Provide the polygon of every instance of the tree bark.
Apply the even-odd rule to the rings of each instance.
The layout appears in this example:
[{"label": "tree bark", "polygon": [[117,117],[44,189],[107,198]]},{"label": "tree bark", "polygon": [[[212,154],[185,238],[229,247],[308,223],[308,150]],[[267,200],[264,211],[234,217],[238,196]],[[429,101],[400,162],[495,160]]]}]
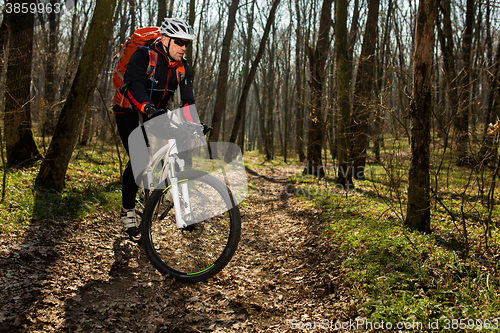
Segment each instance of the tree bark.
[{"label": "tree bark", "polygon": [[170,4],[167,17],[172,17],[173,15],[174,4],[175,0],[170,0]]},{"label": "tree bark", "polygon": [[455,59],[453,41],[453,31],[451,21],[451,4],[450,0],[443,0],[440,7],[443,19],[443,29],[438,24],[438,35],[441,46],[441,50],[443,54],[443,65],[446,82],[448,86],[447,93],[453,121],[457,116],[457,110],[460,106],[458,95],[458,90],[457,77],[455,67]]},{"label": "tree bark", "polygon": [[455,126],[457,134],[456,145],[456,165],[469,165],[470,163],[468,148],[469,148],[469,124],[471,85],[470,79],[471,65],[471,59],[472,41],[474,18],[474,0],[467,0],[466,15],[465,27],[463,33],[462,42],[463,64],[463,69],[460,73],[459,80],[461,83],[462,88],[460,96],[460,104],[457,115],[455,119]]},{"label": "tree bark", "polygon": [[[393,15],[394,8],[393,1],[389,0],[387,6],[387,12],[381,44],[378,49],[377,58],[377,63],[376,78],[374,86],[374,94],[379,106],[377,106],[375,114],[374,129],[373,150],[375,161],[381,163],[380,148],[383,142],[383,133],[382,131],[384,122],[385,112],[381,106],[383,98],[382,90],[385,85],[384,82],[384,69],[389,60],[387,54],[390,53],[390,32],[392,28],[390,21]],[[396,30],[396,38],[398,39],[399,59],[399,63],[402,73],[404,66],[404,58],[402,48],[399,44],[401,38],[398,38],[398,30]],[[399,88],[399,92],[401,109],[404,109],[402,96],[403,94],[403,88]],[[406,86],[406,80],[404,75],[401,79],[403,83],[403,86]]]},{"label": "tree bark", "polygon": [[[34,25],[34,15],[31,13],[16,13],[13,11],[10,13],[6,13],[5,19],[7,28],[9,32],[9,51],[5,89],[5,109],[4,122],[7,160],[9,165],[13,166],[21,164],[32,164],[42,156],[34,140],[31,121],[31,98],[30,94],[31,86],[31,73]],[[36,2],[32,0],[27,2],[29,9],[29,4]]]},{"label": "tree bark", "polygon": [[284,111],[284,120],[283,118],[284,126],[284,132],[283,149],[282,154],[284,159],[284,163],[287,163],[288,157],[288,152],[289,130],[289,87],[291,67],[290,65],[291,61],[291,42],[290,44],[291,36],[291,30],[292,26],[290,24],[287,37],[288,41],[286,46],[285,57],[285,88],[284,86],[285,91],[285,95],[284,104],[285,102]]},{"label": "tree bark", "polygon": [[[247,32],[246,36],[244,40],[245,48],[245,56],[243,73],[242,77],[244,85],[249,75],[251,67],[252,46],[252,42],[255,19],[255,2],[252,2],[252,4],[250,12],[247,12],[247,17],[248,23]],[[242,111],[241,119],[241,123],[239,132],[237,136],[236,142],[241,148],[243,155],[245,150],[246,124],[247,116],[246,107]],[[237,107],[237,111],[235,117],[235,123],[238,116],[239,109]],[[240,89],[243,91],[243,88]],[[241,94],[240,99],[241,101]]]},{"label": "tree bark", "polygon": [[304,94],[302,82],[302,78],[303,58],[300,49],[304,47],[303,42],[303,35],[301,25],[302,24],[301,19],[299,4],[299,0],[295,0],[295,6],[297,17],[296,40],[295,54],[296,56],[295,63],[296,69],[296,95],[295,99],[296,103],[296,150],[299,157],[299,161],[302,162],[305,160],[305,156],[303,147],[304,145],[304,140],[303,136],[304,128],[304,121],[303,117],[304,113],[304,105],[302,99],[302,97]]},{"label": "tree bark", "polygon": [[413,73],[413,84],[412,101],[410,110],[411,142],[411,164],[409,172],[408,201],[405,225],[414,230],[430,233],[430,178],[429,174],[430,166],[430,124],[432,105],[431,77],[434,41],[434,25],[436,14],[437,4],[435,0],[420,0],[417,15],[415,38]]},{"label": "tree bark", "polygon": [[162,22],[163,22],[165,17],[167,17],[167,0],[159,0],[157,1],[158,5],[158,9],[156,26],[161,26]]},{"label": "tree bark", "polygon": [[339,0],[336,4],[336,42],[337,76],[337,141],[338,171],[338,176],[336,181],[336,185],[347,190],[353,188],[352,178],[352,174],[350,166],[351,132],[350,125],[350,78],[348,58],[347,14],[348,0]]},{"label": "tree bark", "polygon": [[311,107],[308,132],[307,159],[307,164],[304,173],[319,177],[323,177],[325,173],[321,155],[324,138],[324,124],[323,107],[324,109],[323,87],[325,82],[326,62],[326,58],[328,54],[331,16],[331,8],[333,0],[324,0],[321,12],[318,39],[316,47],[313,52],[311,47],[308,48],[311,76]]},{"label": "tree bark", "polygon": [[368,14],[359,64],[354,94],[354,102],[352,118],[353,145],[352,149],[353,165],[353,174],[356,179],[365,179],[365,171],[367,154],[368,138],[368,121],[373,99],[372,95],[375,63],[375,54],[377,39],[379,6],[380,0],[370,0],[368,6]]},{"label": "tree bark", "polygon": [[[486,49],[486,62],[489,69],[493,67],[494,60],[493,59],[493,39],[491,35],[491,23],[490,14],[491,10],[490,5],[490,1],[488,0],[486,2],[486,17],[485,21],[486,27],[486,35],[485,39]],[[483,131],[483,142],[486,140],[489,123],[492,122],[491,109],[488,104],[488,108],[486,112],[486,118]],[[488,76],[488,82],[490,86],[490,90],[489,95],[491,95],[492,76]],[[490,98],[488,95],[488,101]]]},{"label": "tree bark", "polygon": [[93,99],[98,77],[102,70],[107,52],[112,29],[113,15],[117,0],[98,0],[95,9],[91,24],[89,28],[88,35],[74,81],[62,110],[55,132],[46,156],[42,163],[36,180],[37,184],[46,188],[51,188],[61,191],[64,187],[64,179],[71,156],[79,136],[86,113]]},{"label": "tree bark", "polygon": [[[489,127],[491,120],[497,120],[500,116],[500,84],[499,86],[500,78],[500,42],[497,47],[495,58],[490,71],[489,70],[490,75],[488,78],[490,86],[490,90],[487,105],[487,110],[488,118],[485,127]],[[498,154],[497,150],[498,144],[494,142],[495,135],[488,135],[486,129],[483,137],[482,144],[478,156],[478,162],[482,162],[486,164],[494,165],[495,163],[494,157]]]},{"label": "tree bark", "polygon": [[274,132],[275,128],[274,124],[275,106],[276,101],[275,98],[275,85],[276,81],[275,79],[276,75],[275,71],[276,65],[275,67],[276,58],[275,60],[276,49],[275,45],[276,35],[276,27],[273,23],[272,28],[272,32],[273,38],[270,43],[270,48],[268,58],[268,72],[264,74],[263,79],[267,81],[267,86],[265,91],[265,95],[267,95],[267,119],[264,135],[266,141],[267,151],[266,159],[271,161],[274,157]]},{"label": "tree bark", "polygon": [[[196,0],[190,0],[189,5],[189,17],[188,22],[192,27],[194,26],[195,18],[196,13],[195,15]],[[186,60],[187,60],[189,64],[193,64],[193,47],[191,46],[192,47],[188,47],[185,53]],[[194,79],[194,74],[192,77],[193,81]]]},{"label": "tree bark", "polygon": [[[55,10],[48,14],[49,23],[47,54],[45,72],[45,95],[47,103],[45,114],[45,118],[43,121],[42,136],[47,137],[53,134],[55,123],[53,104],[56,102],[57,85],[56,76],[58,44],[58,35],[59,15],[56,15]],[[55,0],[50,0],[53,5],[56,3]]]},{"label": "tree bark", "polygon": [[219,72],[217,84],[217,90],[216,97],[211,125],[214,129],[210,132],[209,141],[214,142],[218,140],[222,123],[223,115],[225,111],[227,88],[228,73],[229,69],[230,48],[233,36],[239,0],[233,0],[229,9],[228,23],[225,36],[223,41],[221,57],[219,65]]},{"label": "tree bark", "polygon": [[354,53],[355,45],[357,40],[359,27],[359,0],[354,0],[354,11],[352,15],[351,24],[348,40],[349,46],[348,52],[349,66],[349,71],[352,75],[352,79],[354,79]]}]

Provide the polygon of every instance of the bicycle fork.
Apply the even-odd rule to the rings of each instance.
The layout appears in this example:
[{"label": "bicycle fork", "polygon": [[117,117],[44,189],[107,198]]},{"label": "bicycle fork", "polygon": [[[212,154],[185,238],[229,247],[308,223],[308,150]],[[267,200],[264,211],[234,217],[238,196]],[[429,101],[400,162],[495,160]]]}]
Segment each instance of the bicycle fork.
[{"label": "bicycle fork", "polygon": [[[184,171],[185,164],[184,160],[180,159],[177,154],[177,149],[175,140],[170,139],[167,150],[167,159],[164,163],[161,175],[161,179],[168,179],[169,186],[172,197],[176,219],[176,225],[178,229],[184,228],[188,226],[188,222],[192,219],[190,202],[189,197],[188,185],[186,181],[181,182],[179,189],[179,181],[176,175],[175,164],[178,163],[180,171]],[[156,188],[153,179],[154,164],[150,164],[147,170],[147,180],[150,189]],[[165,153],[161,150],[155,154]],[[185,219],[181,216],[184,209],[184,213]],[[155,159],[156,154],[153,158]]]},{"label": "bicycle fork", "polygon": [[[176,219],[176,224],[178,229],[184,228],[188,226],[187,222],[189,222],[191,215],[191,209],[189,200],[188,189],[188,182],[182,182],[179,187],[179,182],[175,170],[175,163],[178,164],[181,171],[184,170],[184,160],[180,159],[174,155],[170,155],[168,159],[170,167],[170,170],[168,170],[168,178],[170,182],[170,189],[174,206],[175,215]],[[184,215],[186,220],[182,218],[182,211],[184,211]],[[182,202],[180,201],[182,196]]]}]

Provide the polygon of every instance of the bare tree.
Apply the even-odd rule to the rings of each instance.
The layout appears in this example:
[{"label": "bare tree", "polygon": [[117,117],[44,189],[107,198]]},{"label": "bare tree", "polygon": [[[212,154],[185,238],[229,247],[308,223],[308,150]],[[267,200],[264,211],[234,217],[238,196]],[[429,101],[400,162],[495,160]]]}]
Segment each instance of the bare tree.
[{"label": "bare tree", "polygon": [[[56,74],[58,51],[58,36],[59,20],[60,16],[54,11],[51,11],[48,15],[48,24],[49,28],[47,33],[48,37],[47,49],[47,53],[45,61],[45,98],[47,103],[47,107],[45,111],[45,119],[43,120],[42,131],[42,135],[45,137],[53,134],[53,130],[55,125],[54,104],[56,102],[57,86]],[[54,6],[57,0],[51,0],[51,4]]]},{"label": "bare tree", "polygon": [[[251,68],[252,62],[252,53],[253,49],[252,45],[253,39],[253,33],[255,22],[255,2],[252,2],[251,8],[249,11],[247,5],[247,20],[248,22],[247,31],[244,35],[244,66],[242,74],[243,85],[242,88],[242,92],[240,96],[240,102],[244,92],[247,96],[245,97],[248,98],[248,94],[250,90],[250,84],[248,87],[248,91],[245,92],[245,83],[249,76]],[[245,150],[245,140],[247,135],[246,120],[247,122],[246,101],[242,113],[241,118],[241,122],[240,131],[238,132],[236,142],[241,148],[243,154]],[[238,117],[239,109],[240,105],[238,105],[235,117],[235,125]],[[255,72],[254,75],[255,78]]]},{"label": "bare tree", "polygon": [[409,228],[428,233],[430,232],[430,178],[429,174],[430,168],[430,118],[432,106],[432,82],[431,78],[434,40],[434,33],[437,4],[435,0],[420,0],[417,13],[414,54],[413,73],[413,85],[412,102],[410,111],[411,133],[411,164],[409,174],[408,199],[407,212],[405,223]]},{"label": "bare tree", "polygon": [[233,0],[229,9],[227,29],[226,30],[226,34],[223,41],[221,57],[219,65],[219,72],[217,84],[217,91],[213,115],[211,125],[213,128],[208,139],[213,142],[218,140],[222,123],[222,118],[225,110],[227,91],[227,84],[229,67],[230,49],[234,31],[234,29],[239,2],[239,0]]},{"label": "bare tree", "polygon": [[351,147],[350,128],[350,78],[348,58],[347,11],[348,4],[348,0],[339,0],[336,4],[336,39],[335,43],[336,47],[337,73],[337,138],[338,176],[336,181],[337,185],[347,189],[352,188],[352,174],[350,166],[350,151]]},{"label": "bare tree", "polygon": [[[490,90],[487,103],[487,115],[485,127],[489,128],[491,120],[498,120],[500,117],[500,66],[500,43],[498,43],[494,62],[491,69],[489,80]],[[498,143],[495,144],[494,140],[495,136],[487,134],[487,130],[483,138],[483,143],[478,154],[478,160],[483,161],[487,164],[494,165],[494,158],[498,153],[497,147]]]},{"label": "bare tree", "polygon": [[304,128],[304,121],[303,117],[304,111],[304,104],[302,98],[304,94],[304,89],[302,84],[303,56],[302,58],[301,48],[303,48],[303,41],[302,22],[299,3],[299,0],[295,0],[295,9],[297,17],[296,38],[295,57],[296,55],[295,63],[296,85],[296,95],[295,99],[296,103],[296,150],[299,157],[299,161],[302,162],[305,160],[305,156],[303,148],[304,142],[303,134]]},{"label": "bare tree", "polygon": [[354,94],[352,121],[353,145],[352,149],[353,165],[353,173],[355,178],[360,179],[365,179],[366,153],[368,142],[368,121],[373,98],[372,96],[375,64],[375,53],[378,29],[379,4],[380,0],[370,0],[368,7],[368,14],[364,36]]},{"label": "bare tree", "polygon": [[462,38],[463,69],[461,70],[458,78],[461,84],[462,88],[460,96],[460,102],[457,114],[455,118],[455,128],[457,133],[456,144],[456,156],[458,165],[463,165],[470,164],[469,155],[469,118],[471,103],[470,105],[471,84],[470,80],[471,70],[471,59],[472,41],[475,9],[474,8],[475,0],[467,0],[466,15],[465,25]]},{"label": "bare tree", "polygon": [[[31,164],[42,156],[34,140],[31,121],[31,73],[33,40],[34,18],[33,13],[16,13],[13,9],[10,13],[6,13],[5,19],[9,34],[9,51],[5,90],[5,108],[4,123],[7,161],[12,166],[20,164]],[[31,3],[35,3],[34,0],[27,1],[28,7]],[[12,5],[14,1],[7,2]]]},{"label": "bare tree", "polygon": [[324,0],[321,12],[319,30],[317,44],[314,50],[309,46],[308,52],[311,74],[311,109],[309,121],[307,153],[307,165],[303,173],[323,177],[325,172],[321,156],[324,137],[324,127],[323,129],[324,119],[323,111],[324,105],[322,96],[325,79],[325,70],[326,58],[328,54],[331,13],[332,0]]},{"label": "bare tree", "polygon": [[167,15],[167,0],[158,0],[158,8],[157,17],[156,26],[161,26],[162,23],[164,19]]},{"label": "bare tree", "polygon": [[[196,4],[196,0],[190,0],[189,3],[189,16],[188,21],[191,26],[194,26],[195,18],[196,14],[195,13]],[[194,48],[191,47],[187,48],[185,56],[188,62],[188,63],[192,64],[193,62],[193,49]]]}]

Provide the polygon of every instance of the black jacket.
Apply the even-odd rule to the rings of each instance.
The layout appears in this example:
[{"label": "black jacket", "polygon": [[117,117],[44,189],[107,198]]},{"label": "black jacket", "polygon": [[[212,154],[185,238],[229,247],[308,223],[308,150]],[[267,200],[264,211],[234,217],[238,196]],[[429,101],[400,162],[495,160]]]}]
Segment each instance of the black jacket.
[{"label": "black jacket", "polygon": [[[154,84],[152,84],[153,76],[148,76],[147,71],[149,64],[149,53],[147,48],[138,48],[131,57],[125,75],[125,81],[127,90],[125,95],[129,100],[131,105],[142,111],[143,106],[148,103],[152,103],[158,108],[167,108],[168,102],[173,95],[178,86],[180,87],[181,97],[181,106],[195,104],[192,86],[192,71],[186,60],[182,59],[185,72],[185,76],[179,85],[177,75],[177,62],[171,62],[166,55],[161,40],[158,40],[148,48],[157,53],[157,62],[154,77]],[[115,105],[113,110],[117,113],[123,113],[128,110]],[[151,85],[153,89],[152,97],[150,99]]]}]

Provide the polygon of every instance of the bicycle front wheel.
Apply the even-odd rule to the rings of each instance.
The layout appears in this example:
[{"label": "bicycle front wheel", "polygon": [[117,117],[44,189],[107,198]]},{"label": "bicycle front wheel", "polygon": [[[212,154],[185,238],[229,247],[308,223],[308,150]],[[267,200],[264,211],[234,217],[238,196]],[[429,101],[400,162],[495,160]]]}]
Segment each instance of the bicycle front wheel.
[{"label": "bicycle front wheel", "polygon": [[[169,187],[163,190],[155,190],[147,202],[143,215],[142,226],[142,239],[147,255],[151,262],[160,273],[170,276],[181,282],[196,282],[208,279],[222,270],[231,259],[237,248],[241,233],[241,224],[239,208],[234,204],[230,190],[226,185],[212,175],[202,171],[191,170],[177,173],[183,218],[189,224],[186,228],[178,229],[176,225],[175,213]],[[186,206],[191,206],[188,214],[184,211]],[[183,185],[185,191],[180,191]]]}]

